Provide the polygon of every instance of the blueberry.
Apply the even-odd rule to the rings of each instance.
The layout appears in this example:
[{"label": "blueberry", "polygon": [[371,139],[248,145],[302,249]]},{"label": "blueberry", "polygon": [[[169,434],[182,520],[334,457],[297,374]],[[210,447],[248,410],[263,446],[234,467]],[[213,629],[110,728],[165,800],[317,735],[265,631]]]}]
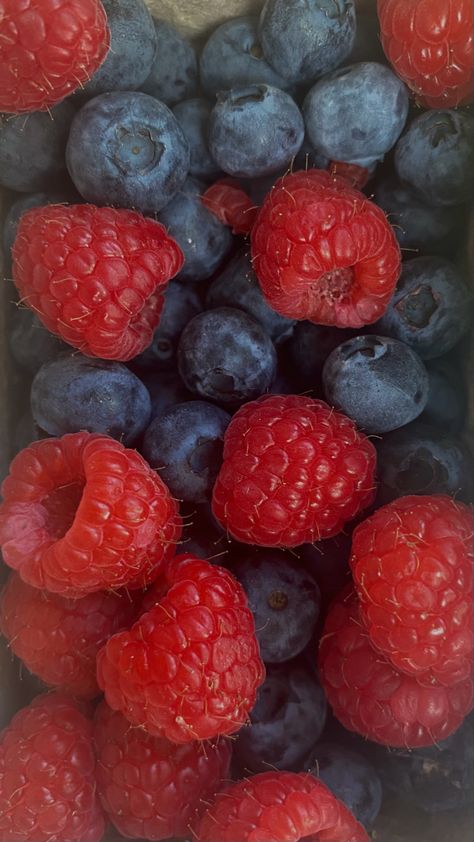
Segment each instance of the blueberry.
[{"label": "blueberry", "polygon": [[80,194],[89,202],[130,207],[149,212],[159,211],[172,199],[185,180],[189,167],[189,148],[180,126],[166,105],[145,94],[136,92],[111,92],[95,97],[81,108],[73,121],[66,151],[67,165],[72,179]]},{"label": "blueberry", "polygon": [[368,829],[372,827],[381,809],[383,793],[381,780],[374,766],[362,755],[346,747],[335,743],[321,742],[314,747],[308,762],[310,773],[321,780],[349,809],[353,813],[360,823]]},{"label": "blueberry", "polygon": [[276,353],[272,342],[258,322],[241,310],[223,307],[206,311],[194,317],[187,325],[182,333],[178,349],[178,363],[180,374],[187,388],[200,396],[226,405],[235,404],[254,399],[268,391],[276,373]]},{"label": "blueberry", "polygon": [[42,365],[56,359],[60,352],[65,351],[68,346],[47,330],[39,320],[33,311],[25,307],[17,307],[11,316],[10,321],[9,344],[12,355],[16,363],[31,374],[35,374]]},{"label": "blueberry", "polygon": [[182,331],[190,319],[202,310],[200,299],[194,289],[175,281],[167,286],[164,295],[164,304],[158,328],[154,332],[152,344],[132,361],[134,365],[145,368],[152,368],[156,371],[160,369],[169,369],[170,365],[175,363],[178,343]]},{"label": "blueberry", "polygon": [[408,112],[408,93],[404,84],[387,66],[374,62],[364,62],[339,69],[325,76],[312,87],[305,98],[303,110],[307,135],[310,141],[318,151],[332,160],[354,163],[367,168],[381,160],[396,142],[404,127]]},{"label": "blueberry", "polygon": [[151,401],[151,420],[159,416],[175,405],[192,399],[193,395],[186,389],[180,378],[177,370],[171,365],[170,369],[157,371],[138,369],[139,377],[146,387],[150,395]]},{"label": "blueberry", "polygon": [[252,178],[272,173],[289,164],[303,143],[304,135],[304,122],[298,107],[290,95],[280,89],[264,84],[237,87],[219,94],[210,118],[209,145],[211,154],[221,169],[233,176]]},{"label": "blueberry", "polygon": [[159,214],[158,219],[166,228],[182,249],[185,259],[184,267],[177,276],[178,280],[189,281],[201,281],[208,278],[219,266],[229,252],[233,244],[233,237],[229,228],[218,220],[202,203],[201,197],[206,188],[205,184],[194,178],[188,177],[172,200]]},{"label": "blueberry", "polygon": [[446,432],[457,433],[461,431],[465,425],[468,415],[467,406],[466,383],[463,378],[463,374],[458,365],[443,357],[426,362],[429,380],[428,400],[420,420],[440,428]]},{"label": "blueberry", "polygon": [[250,725],[240,730],[234,745],[234,757],[240,776],[266,771],[272,768],[289,771],[303,771],[305,758],[323,731],[327,710],[325,695],[314,672],[298,659],[283,665],[272,665],[268,667],[265,681],[259,690],[256,703],[250,714]]},{"label": "blueberry", "polygon": [[198,90],[198,69],[196,52],[189,42],[181,36],[174,26],[163,20],[154,18],[153,22],[156,36],[156,52],[150,73],[141,86],[142,91],[171,106],[196,94]]},{"label": "blueberry", "polygon": [[355,330],[318,325],[305,321],[296,323],[293,333],[286,346],[291,363],[301,388],[315,390],[320,392],[322,387],[322,373],[324,364],[329,354],[343,342],[357,334]]},{"label": "blueberry", "polygon": [[353,0],[266,0],[260,17],[259,28],[259,35],[265,57],[272,67],[286,79],[296,84],[308,84],[336,68],[350,55],[354,43],[356,27],[355,9]]},{"label": "blueberry", "polygon": [[327,606],[330,602],[350,580],[349,560],[351,547],[351,536],[340,532],[336,537],[312,544],[304,544],[299,549],[302,563],[315,579],[320,589],[323,603]]},{"label": "blueberry", "polygon": [[418,417],[425,407],[428,396],[428,374],[421,360],[411,348],[400,341],[387,337],[371,335],[362,335],[346,341],[330,354],[323,368],[323,385],[328,402],[349,416],[368,433],[385,433],[403,426]]},{"label": "blueberry", "polygon": [[221,408],[199,400],[176,405],[152,421],[145,434],[142,447],[142,453],[152,467],[156,468],[173,495],[178,499],[197,503],[206,500],[210,495],[222,461],[223,437],[231,416]]},{"label": "blueberry", "polygon": [[212,106],[205,98],[193,98],[181,102],[173,108],[173,113],[181,127],[189,146],[190,152],[190,175],[200,178],[211,179],[216,178],[221,172],[211,155],[209,148],[209,124]]},{"label": "blueberry", "polygon": [[411,123],[396,145],[394,158],[395,166],[399,178],[415,191],[424,202],[435,207],[456,205],[468,200],[471,195],[474,170],[474,118],[465,111],[447,110],[429,110],[416,117]]},{"label": "blueberry", "polygon": [[31,404],[33,416],[37,424],[51,435],[58,436],[82,430],[110,435],[128,446],[134,443],[148,425],[151,412],[151,401],[147,390],[141,381],[122,363],[88,358],[78,354],[63,353],[55,360],[44,364],[35,376],[31,391]]}]

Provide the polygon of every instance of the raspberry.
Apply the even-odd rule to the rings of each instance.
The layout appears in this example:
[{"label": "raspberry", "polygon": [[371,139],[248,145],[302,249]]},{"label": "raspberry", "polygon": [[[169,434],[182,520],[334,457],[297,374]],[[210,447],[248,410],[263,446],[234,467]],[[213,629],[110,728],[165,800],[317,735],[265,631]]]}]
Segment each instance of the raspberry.
[{"label": "raspberry", "polygon": [[353,535],[351,565],[361,605],[361,613],[373,645],[382,652],[399,671],[424,678],[422,683],[439,682],[448,686],[470,676],[473,651],[473,614],[472,607],[473,519],[470,507],[443,496],[405,496],[383,507],[357,527]]},{"label": "raspberry", "polygon": [[231,227],[234,234],[248,234],[251,230],[255,220],[258,209],[236,179],[230,178],[222,178],[211,185],[202,195],[202,201],[206,208],[214,214],[222,223]]},{"label": "raspberry", "polygon": [[473,13],[472,0],[378,0],[377,6],[383,49],[395,71],[411,90],[420,104],[426,107],[444,109],[471,102],[473,98]]},{"label": "raspberry", "polygon": [[191,823],[196,822],[196,815],[203,810],[204,802],[214,795],[228,776],[231,753],[230,741],[221,738],[216,744],[193,742],[178,746],[163,738],[151,736],[141,728],[133,728],[121,713],[112,711],[105,702],[96,710],[94,734],[97,759],[97,788],[102,805],[117,830],[126,837],[156,840],[187,836]]},{"label": "raspberry", "polygon": [[297,842],[301,840],[327,840],[331,842],[368,842],[369,838],[365,830],[343,803],[338,800],[322,782],[309,774],[272,771],[259,774],[234,784],[217,796],[202,818],[197,829],[197,842],[284,842]]},{"label": "raspberry", "polygon": [[103,5],[99,0],[6,0],[0,0],[0,112],[23,112],[45,110],[62,100],[89,79],[103,62],[109,50],[110,34]]},{"label": "raspberry", "polygon": [[95,761],[92,739],[92,725],[72,700],[58,693],[38,695],[30,705],[17,713],[10,724],[0,735],[0,837],[3,842],[100,842],[104,831],[104,820],[96,794]]},{"label": "raspberry", "polygon": [[13,653],[22,660],[29,670],[47,684],[83,698],[93,698],[100,693],[96,679],[96,653],[111,635],[123,628],[127,628],[134,620],[138,609],[137,600],[132,600],[127,594],[95,593],[78,600],[68,599],[39,590],[24,583],[18,575],[12,573],[0,596],[0,631],[6,637]]},{"label": "raspberry", "polygon": [[150,345],[161,314],[164,288],[171,277],[177,274],[183,264],[182,252],[162,225],[133,211],[84,205],[52,205],[33,209],[21,217],[13,250],[13,278],[23,301],[34,310],[48,330],[89,356],[126,361],[140,353]]},{"label": "raspberry", "polygon": [[375,448],[363,433],[358,432],[352,420],[333,410],[322,401],[294,395],[269,395],[244,405],[233,417],[224,435],[223,463],[214,487],[212,505],[214,515],[237,541],[265,546],[291,547],[333,536],[343,529],[344,524],[372,502],[374,495]]},{"label": "raspberry", "polygon": [[263,292],[270,306],[283,316],[338,327],[359,327],[374,322],[382,316],[394,290],[400,271],[400,249],[394,233],[383,211],[348,183],[348,179],[320,170],[313,169],[284,175],[266,196],[251,233],[251,245],[253,264]]},{"label": "raspberry", "polygon": [[14,458],[2,487],[3,503],[0,507],[0,544],[5,562],[18,572],[26,583],[69,597],[80,597],[99,590],[142,587],[155,578],[164,560],[171,557],[181,533],[181,522],[176,504],[163,482],[138,453],[105,436],[83,433],[72,433],[59,438],[44,439],[33,443]]},{"label": "raspberry", "polygon": [[207,739],[236,732],[244,724],[256,698],[256,692],[264,677],[264,667],[259,655],[253,617],[248,607],[245,591],[227,570],[189,555],[181,555],[172,560],[167,569],[167,584],[169,588],[165,596],[160,583],[156,604],[140,617],[130,631],[113,635],[97,657],[98,683],[105,692],[106,701],[115,710],[120,710],[132,724],[141,725],[150,733],[178,743]]},{"label": "raspberry", "polygon": [[355,593],[345,590],[333,603],[328,614],[319,649],[319,666],[321,682],[334,713],[344,727],[378,743],[395,747],[413,748],[431,745],[446,738],[458,728],[472,707],[473,687],[470,678],[450,686],[422,686],[415,677],[398,672],[372,645],[361,618],[359,602]]}]

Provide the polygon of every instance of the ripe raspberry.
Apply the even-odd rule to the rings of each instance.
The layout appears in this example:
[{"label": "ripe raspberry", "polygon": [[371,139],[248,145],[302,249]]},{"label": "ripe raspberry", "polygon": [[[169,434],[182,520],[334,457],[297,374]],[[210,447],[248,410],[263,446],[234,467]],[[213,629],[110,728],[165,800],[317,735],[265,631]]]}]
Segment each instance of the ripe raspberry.
[{"label": "ripe raspberry", "polygon": [[258,209],[236,179],[230,178],[222,178],[211,185],[202,195],[202,201],[206,208],[210,211],[224,224],[232,228],[233,234],[248,234],[251,230],[256,218]]},{"label": "ripe raspberry", "polygon": [[90,79],[105,59],[109,48],[110,34],[103,5],[99,0],[6,0],[0,0],[0,111],[13,113],[44,110],[60,101]]},{"label": "ripe raspberry", "polygon": [[353,535],[351,566],[361,605],[361,614],[374,646],[382,652],[398,670],[421,678],[424,684],[439,682],[448,686],[466,678],[471,674],[473,647],[472,574],[473,560],[473,517],[470,507],[444,496],[405,496],[383,507],[357,527]]},{"label": "ripe raspberry", "polygon": [[413,748],[435,744],[455,731],[472,708],[472,679],[466,679],[449,687],[439,686],[423,686],[413,677],[399,672],[374,649],[360,615],[360,607],[356,594],[346,589],[332,605],[328,614],[319,649],[319,666],[321,683],[335,715],[346,728],[378,743],[395,747]]},{"label": "ripe raspberry", "polygon": [[105,702],[96,710],[94,733],[97,760],[97,788],[102,805],[117,830],[127,837],[156,840],[187,836],[191,823],[195,823],[197,814],[203,811],[204,803],[216,793],[228,776],[231,755],[230,740],[220,739],[216,744],[193,742],[178,746],[163,738],[152,736],[141,728],[133,728],[121,713],[112,711]]},{"label": "ripe raspberry", "polygon": [[413,92],[419,104],[436,109],[450,108],[471,102],[473,98],[473,9],[472,0],[378,0],[377,6],[383,49],[395,71]]},{"label": "ripe raspberry", "polygon": [[164,483],[138,453],[105,436],[83,433],[72,433],[59,438],[44,439],[33,443],[14,458],[2,487],[3,503],[0,507],[0,544],[5,562],[19,573],[22,579],[33,586],[71,597],[81,597],[99,590],[142,587],[155,578],[164,560],[171,557],[181,533],[181,522],[176,504]]},{"label": "ripe raspberry", "polygon": [[0,631],[7,639],[13,653],[22,660],[29,670],[47,684],[79,697],[93,698],[100,693],[96,679],[96,656],[99,649],[112,634],[131,625],[137,615],[139,604],[125,593],[117,594],[102,592],[91,594],[81,599],[68,599],[39,590],[24,583],[18,575],[12,573],[0,596]]},{"label": "ripe raspberry", "polygon": [[32,209],[21,217],[13,250],[13,278],[23,301],[31,307],[49,330],[86,355],[125,361],[135,357],[150,345],[161,314],[164,289],[167,283],[183,266],[183,255],[175,241],[169,237],[162,225],[133,211],[84,205],[52,205]]},{"label": "ripe raspberry", "polygon": [[346,521],[351,519],[373,501],[376,449],[363,433],[358,432],[352,420],[333,410],[324,402],[301,396],[271,395],[243,405],[233,417],[224,435],[223,462],[214,487],[212,505],[214,515],[237,541],[265,546],[291,547],[333,536],[342,530]]},{"label": "ripe raspberry", "polygon": [[264,678],[264,667],[259,655],[253,617],[248,607],[245,591],[227,570],[189,555],[181,555],[172,560],[167,568],[168,592],[163,596],[160,582],[155,606],[141,616],[130,631],[114,635],[99,653],[97,658],[98,682],[105,692],[106,701],[115,710],[120,710],[133,724],[141,725],[150,733],[178,743],[211,739],[217,736],[236,732],[245,721],[254,704],[257,690]]},{"label": "ripe raspberry", "polygon": [[312,169],[283,176],[266,196],[251,232],[251,245],[253,265],[265,297],[272,308],[285,317],[341,327],[359,327],[374,322],[382,316],[393,293],[400,271],[400,250],[395,235],[383,211],[348,183],[347,179],[321,170]]},{"label": "ripe raspberry", "polygon": [[92,725],[72,700],[58,693],[38,695],[30,705],[19,711],[0,735],[0,839],[4,842],[99,842],[104,832],[104,820],[96,793],[95,770],[95,759],[92,740]]},{"label": "ripe raspberry", "polygon": [[197,842],[284,842],[298,842],[302,840],[327,840],[331,842],[368,842],[369,838],[365,830],[343,803],[339,801],[321,781],[309,774],[271,771],[237,782],[217,796],[202,818],[197,828]]}]

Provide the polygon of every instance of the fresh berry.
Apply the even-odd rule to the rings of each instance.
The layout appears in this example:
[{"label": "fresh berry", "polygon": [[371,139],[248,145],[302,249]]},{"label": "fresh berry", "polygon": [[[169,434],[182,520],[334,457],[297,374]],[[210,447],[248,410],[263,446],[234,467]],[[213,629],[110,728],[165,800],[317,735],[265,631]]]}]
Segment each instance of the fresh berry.
[{"label": "fresh berry", "polygon": [[213,183],[203,194],[202,201],[206,208],[210,211],[223,223],[231,228],[234,234],[249,234],[253,226],[258,209],[253,203],[250,197],[242,187],[239,181],[230,177],[224,177]]},{"label": "fresh berry", "polygon": [[384,213],[361,193],[350,186],[345,179],[320,170],[311,169],[286,175],[275,186],[262,205],[251,233],[251,247],[254,268],[268,303],[281,315],[339,327],[360,327],[375,321],[383,314],[395,287],[400,272],[400,253],[398,244]]},{"label": "fresh berry", "polygon": [[163,303],[162,291],[168,281],[182,267],[183,257],[178,246],[166,233],[161,225],[133,211],[98,207],[91,205],[52,205],[28,211],[21,219],[13,251],[13,277],[23,302],[33,309],[47,329],[87,355],[125,361],[131,359],[150,345],[158,323]]},{"label": "fresh berry", "polygon": [[218,176],[221,171],[211,155],[209,148],[209,123],[213,105],[204,98],[196,97],[181,101],[172,109],[175,117],[179,124],[188,143],[190,151],[190,159],[189,174],[197,178],[210,179]]},{"label": "fresh berry", "polygon": [[386,55],[396,72],[412,91],[418,103],[428,108],[448,108],[471,102],[473,98],[473,10],[471,0],[440,0],[428,3],[423,0],[378,0],[377,6],[382,44]]},{"label": "fresh berry", "polygon": [[156,52],[150,73],[141,86],[142,91],[171,106],[197,94],[198,90],[198,69],[196,52],[189,42],[180,35],[176,28],[164,20],[154,18],[153,22],[156,36]]},{"label": "fresh berry", "polygon": [[108,53],[110,36],[103,5],[97,0],[41,0],[0,0],[0,111],[13,113],[45,110],[59,102],[88,80],[100,66]]},{"label": "fresh berry", "polygon": [[419,421],[438,427],[445,433],[458,433],[462,431],[468,419],[467,402],[467,389],[468,381],[463,364],[459,365],[459,360],[453,360],[445,357],[441,357],[426,362],[429,380],[428,400]]},{"label": "fresh berry", "polygon": [[3,842],[100,842],[106,827],[96,792],[95,770],[96,764],[92,740],[92,723],[88,721],[79,708],[71,699],[58,693],[38,695],[28,707],[21,709],[14,717],[10,724],[0,735],[0,832]]},{"label": "fresh berry", "polygon": [[127,837],[149,840],[164,840],[171,836],[184,837],[199,813],[203,811],[205,802],[217,792],[227,778],[231,753],[230,741],[221,738],[216,744],[193,742],[182,745],[176,745],[161,737],[151,736],[142,728],[133,728],[120,712],[112,711],[104,701],[99,705],[94,718],[94,742],[98,760],[97,769],[97,789],[102,806],[116,829]]},{"label": "fresh berry", "polygon": [[62,351],[66,351],[68,347],[44,327],[31,309],[24,307],[17,307],[12,314],[10,320],[9,345],[13,357],[16,363],[31,374],[35,374],[43,365],[55,360]]},{"label": "fresh berry", "polygon": [[127,628],[134,620],[138,610],[137,600],[130,597],[126,592],[116,593],[97,592],[81,599],[69,599],[34,588],[23,582],[17,574],[12,573],[0,596],[0,630],[6,638],[13,653],[22,660],[26,667],[46,684],[78,697],[93,698],[100,693],[96,679],[96,654],[110,636],[123,628]]},{"label": "fresh berry", "polygon": [[85,433],[74,433],[55,439],[46,439],[36,442],[18,454],[10,465],[10,473],[2,485],[3,502],[0,508],[0,540],[4,560],[27,583],[65,596],[77,598],[97,591],[125,587],[143,587],[155,578],[165,560],[172,556],[181,531],[181,524],[176,505],[163,482],[138,453],[107,437]]},{"label": "fresh berry", "polygon": [[150,606],[130,630],[113,636],[98,655],[98,681],[111,708],[121,711],[132,724],[143,726],[150,734],[163,737],[180,744],[235,733],[246,720],[254,704],[257,690],[264,679],[265,671],[259,655],[253,619],[243,588],[226,569],[188,555],[174,557],[166,569],[167,592],[158,585],[155,599],[153,593],[148,596]]},{"label": "fresh berry", "polygon": [[345,524],[372,502],[374,495],[375,448],[349,418],[333,410],[323,402],[304,397],[272,395],[244,405],[234,416],[226,432],[224,442],[224,460],[213,491],[213,510],[216,517],[237,541],[266,546],[290,547],[335,535],[342,530]]},{"label": "fresh berry", "polygon": [[310,390],[322,395],[322,376],[324,364],[329,354],[344,342],[357,334],[354,330],[314,324],[308,321],[301,321],[296,323],[295,327],[286,347],[290,361],[301,390]]},{"label": "fresh berry", "polygon": [[[27,211],[33,208],[44,206],[50,204],[58,204],[68,202],[73,200],[76,201],[78,197],[73,188],[70,190],[67,186],[65,190],[55,190],[54,193],[45,193],[41,192],[22,195],[14,200],[4,217],[3,232],[3,247],[4,251],[3,256],[6,262],[11,260],[11,253],[16,237],[19,222],[22,215]],[[24,168],[26,162],[22,162]]]},{"label": "fresh berry", "polygon": [[345,728],[375,742],[395,747],[412,748],[436,744],[456,731],[472,708],[473,689],[471,677],[449,686],[419,683],[414,676],[399,672],[373,646],[363,622],[357,597],[351,590],[343,591],[330,607],[319,648],[319,675],[328,701],[335,715]]},{"label": "fresh berry", "polygon": [[160,370],[168,370],[176,364],[176,358],[179,339],[184,328],[189,321],[203,309],[198,294],[191,286],[175,282],[168,285],[164,293],[164,303],[158,328],[154,331],[152,344],[133,360],[133,364],[140,369],[152,370],[156,372]]},{"label": "fresh berry", "polygon": [[471,673],[473,646],[472,612],[473,514],[469,507],[444,496],[405,496],[379,509],[356,528],[353,534],[350,564],[361,604],[361,613],[372,642],[398,669],[412,676],[419,676],[422,683],[439,682],[449,687],[455,682],[468,679]]}]

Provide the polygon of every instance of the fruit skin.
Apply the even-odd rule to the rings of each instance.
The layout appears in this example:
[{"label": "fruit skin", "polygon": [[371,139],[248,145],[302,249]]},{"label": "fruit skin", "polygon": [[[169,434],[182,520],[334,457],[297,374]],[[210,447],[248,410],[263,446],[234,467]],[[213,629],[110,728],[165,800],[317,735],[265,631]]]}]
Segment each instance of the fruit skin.
[{"label": "fruit skin", "polygon": [[343,529],[345,522],[351,519],[372,502],[374,495],[375,448],[365,436],[357,431],[353,422],[321,401],[294,395],[270,395],[244,405],[233,417],[226,432],[224,442],[224,461],[214,487],[212,507],[216,518],[237,541],[265,546],[291,547],[335,535]]},{"label": "fruit skin", "polygon": [[214,744],[194,742],[178,746],[163,738],[151,736],[142,728],[133,728],[121,713],[112,711],[103,701],[97,708],[94,718],[94,743],[97,755],[97,790],[102,805],[114,827],[125,836],[150,840],[162,840],[171,837],[184,837],[189,831],[190,825],[204,808],[204,803],[216,793],[228,776],[231,753],[231,742],[223,738]]},{"label": "fruit skin", "polygon": [[84,715],[78,705],[66,696],[59,693],[38,695],[28,706],[20,710],[0,735],[0,833],[3,842],[101,842],[106,824],[96,794],[95,770],[96,764],[92,740],[92,724]]},{"label": "fruit skin", "polygon": [[128,361],[148,347],[158,324],[163,303],[163,290],[170,278],[174,277],[183,265],[183,256],[178,246],[160,224],[133,211],[84,205],[54,205],[33,209],[23,215],[20,221],[13,250],[13,278],[22,299],[35,312],[47,329],[88,356]]},{"label": "fruit skin", "polygon": [[412,91],[418,103],[427,108],[448,108],[471,102],[473,97],[473,13],[471,0],[440,0],[436,3],[419,0],[377,0],[377,9],[380,25],[380,35],[385,54],[396,72]]},{"label": "fruit skin", "polygon": [[335,798],[324,784],[305,773],[269,771],[235,783],[218,795],[203,816],[197,827],[197,842],[282,842],[296,842],[305,838],[325,838],[331,842],[368,842],[369,838],[365,830],[343,804]]},{"label": "fruit skin", "polygon": [[179,744],[235,733],[245,721],[254,704],[257,690],[264,679],[265,671],[259,655],[253,619],[244,590],[227,570],[189,555],[179,555],[171,561],[166,570],[166,582],[164,588],[158,583],[155,591],[148,595],[144,613],[130,630],[113,636],[99,653],[97,660],[97,677],[108,704],[115,710],[120,710],[132,724],[139,725],[151,734],[164,737]]},{"label": "fruit skin", "polygon": [[321,170],[312,169],[284,175],[276,184],[264,200],[251,233],[251,248],[254,269],[268,303],[280,314],[291,318],[340,327],[359,327],[376,321],[384,312],[398,280],[400,269],[400,249],[392,229],[383,212],[359,191],[349,186],[346,179]]},{"label": "fruit skin", "polygon": [[110,35],[103,4],[98,0],[58,0],[53,4],[47,0],[24,0],[19,5],[18,0],[0,0],[0,112],[18,113],[45,110],[61,101],[90,78],[103,62],[109,50]]},{"label": "fruit skin", "polygon": [[156,52],[150,73],[140,87],[141,91],[154,97],[170,107],[186,99],[197,95],[199,89],[197,60],[196,51],[187,40],[183,38],[176,28],[164,20],[152,18],[156,36]]},{"label": "fruit skin", "polygon": [[217,177],[221,172],[218,166],[212,157],[209,148],[209,121],[213,106],[211,102],[202,97],[196,97],[178,102],[173,108],[173,113],[185,136],[190,150],[190,159],[189,174],[197,178],[209,179]]},{"label": "fruit skin", "polygon": [[456,731],[472,708],[473,700],[472,677],[448,686],[419,683],[415,677],[400,672],[374,648],[364,625],[357,596],[349,587],[342,592],[330,608],[320,642],[318,663],[321,682],[334,714],[345,728],[377,743],[406,749],[434,745]]},{"label": "fruit skin", "polygon": [[133,365],[141,370],[145,369],[151,373],[162,371],[168,373],[176,364],[176,357],[178,344],[181,333],[188,322],[203,309],[201,301],[196,289],[189,285],[176,282],[168,285],[164,293],[164,303],[159,324],[153,335],[153,339],[149,347],[133,360]]},{"label": "fruit skin", "polygon": [[58,439],[50,438],[35,442],[18,454],[10,464],[10,473],[1,486],[3,502],[0,508],[0,540],[4,561],[19,573],[22,579],[30,585],[69,597],[78,598],[97,591],[125,587],[140,588],[154,580],[166,560],[171,557],[181,533],[181,521],[176,503],[163,482],[138,453],[107,437],[85,433],[73,433]]},{"label": "fruit skin", "polygon": [[468,679],[472,670],[473,637],[472,620],[473,513],[471,508],[442,495],[403,496],[379,509],[356,528],[353,534],[350,563],[361,606],[361,616],[367,628],[372,644],[388,658],[397,670],[419,678],[422,684],[440,683],[448,687],[459,681]]}]

